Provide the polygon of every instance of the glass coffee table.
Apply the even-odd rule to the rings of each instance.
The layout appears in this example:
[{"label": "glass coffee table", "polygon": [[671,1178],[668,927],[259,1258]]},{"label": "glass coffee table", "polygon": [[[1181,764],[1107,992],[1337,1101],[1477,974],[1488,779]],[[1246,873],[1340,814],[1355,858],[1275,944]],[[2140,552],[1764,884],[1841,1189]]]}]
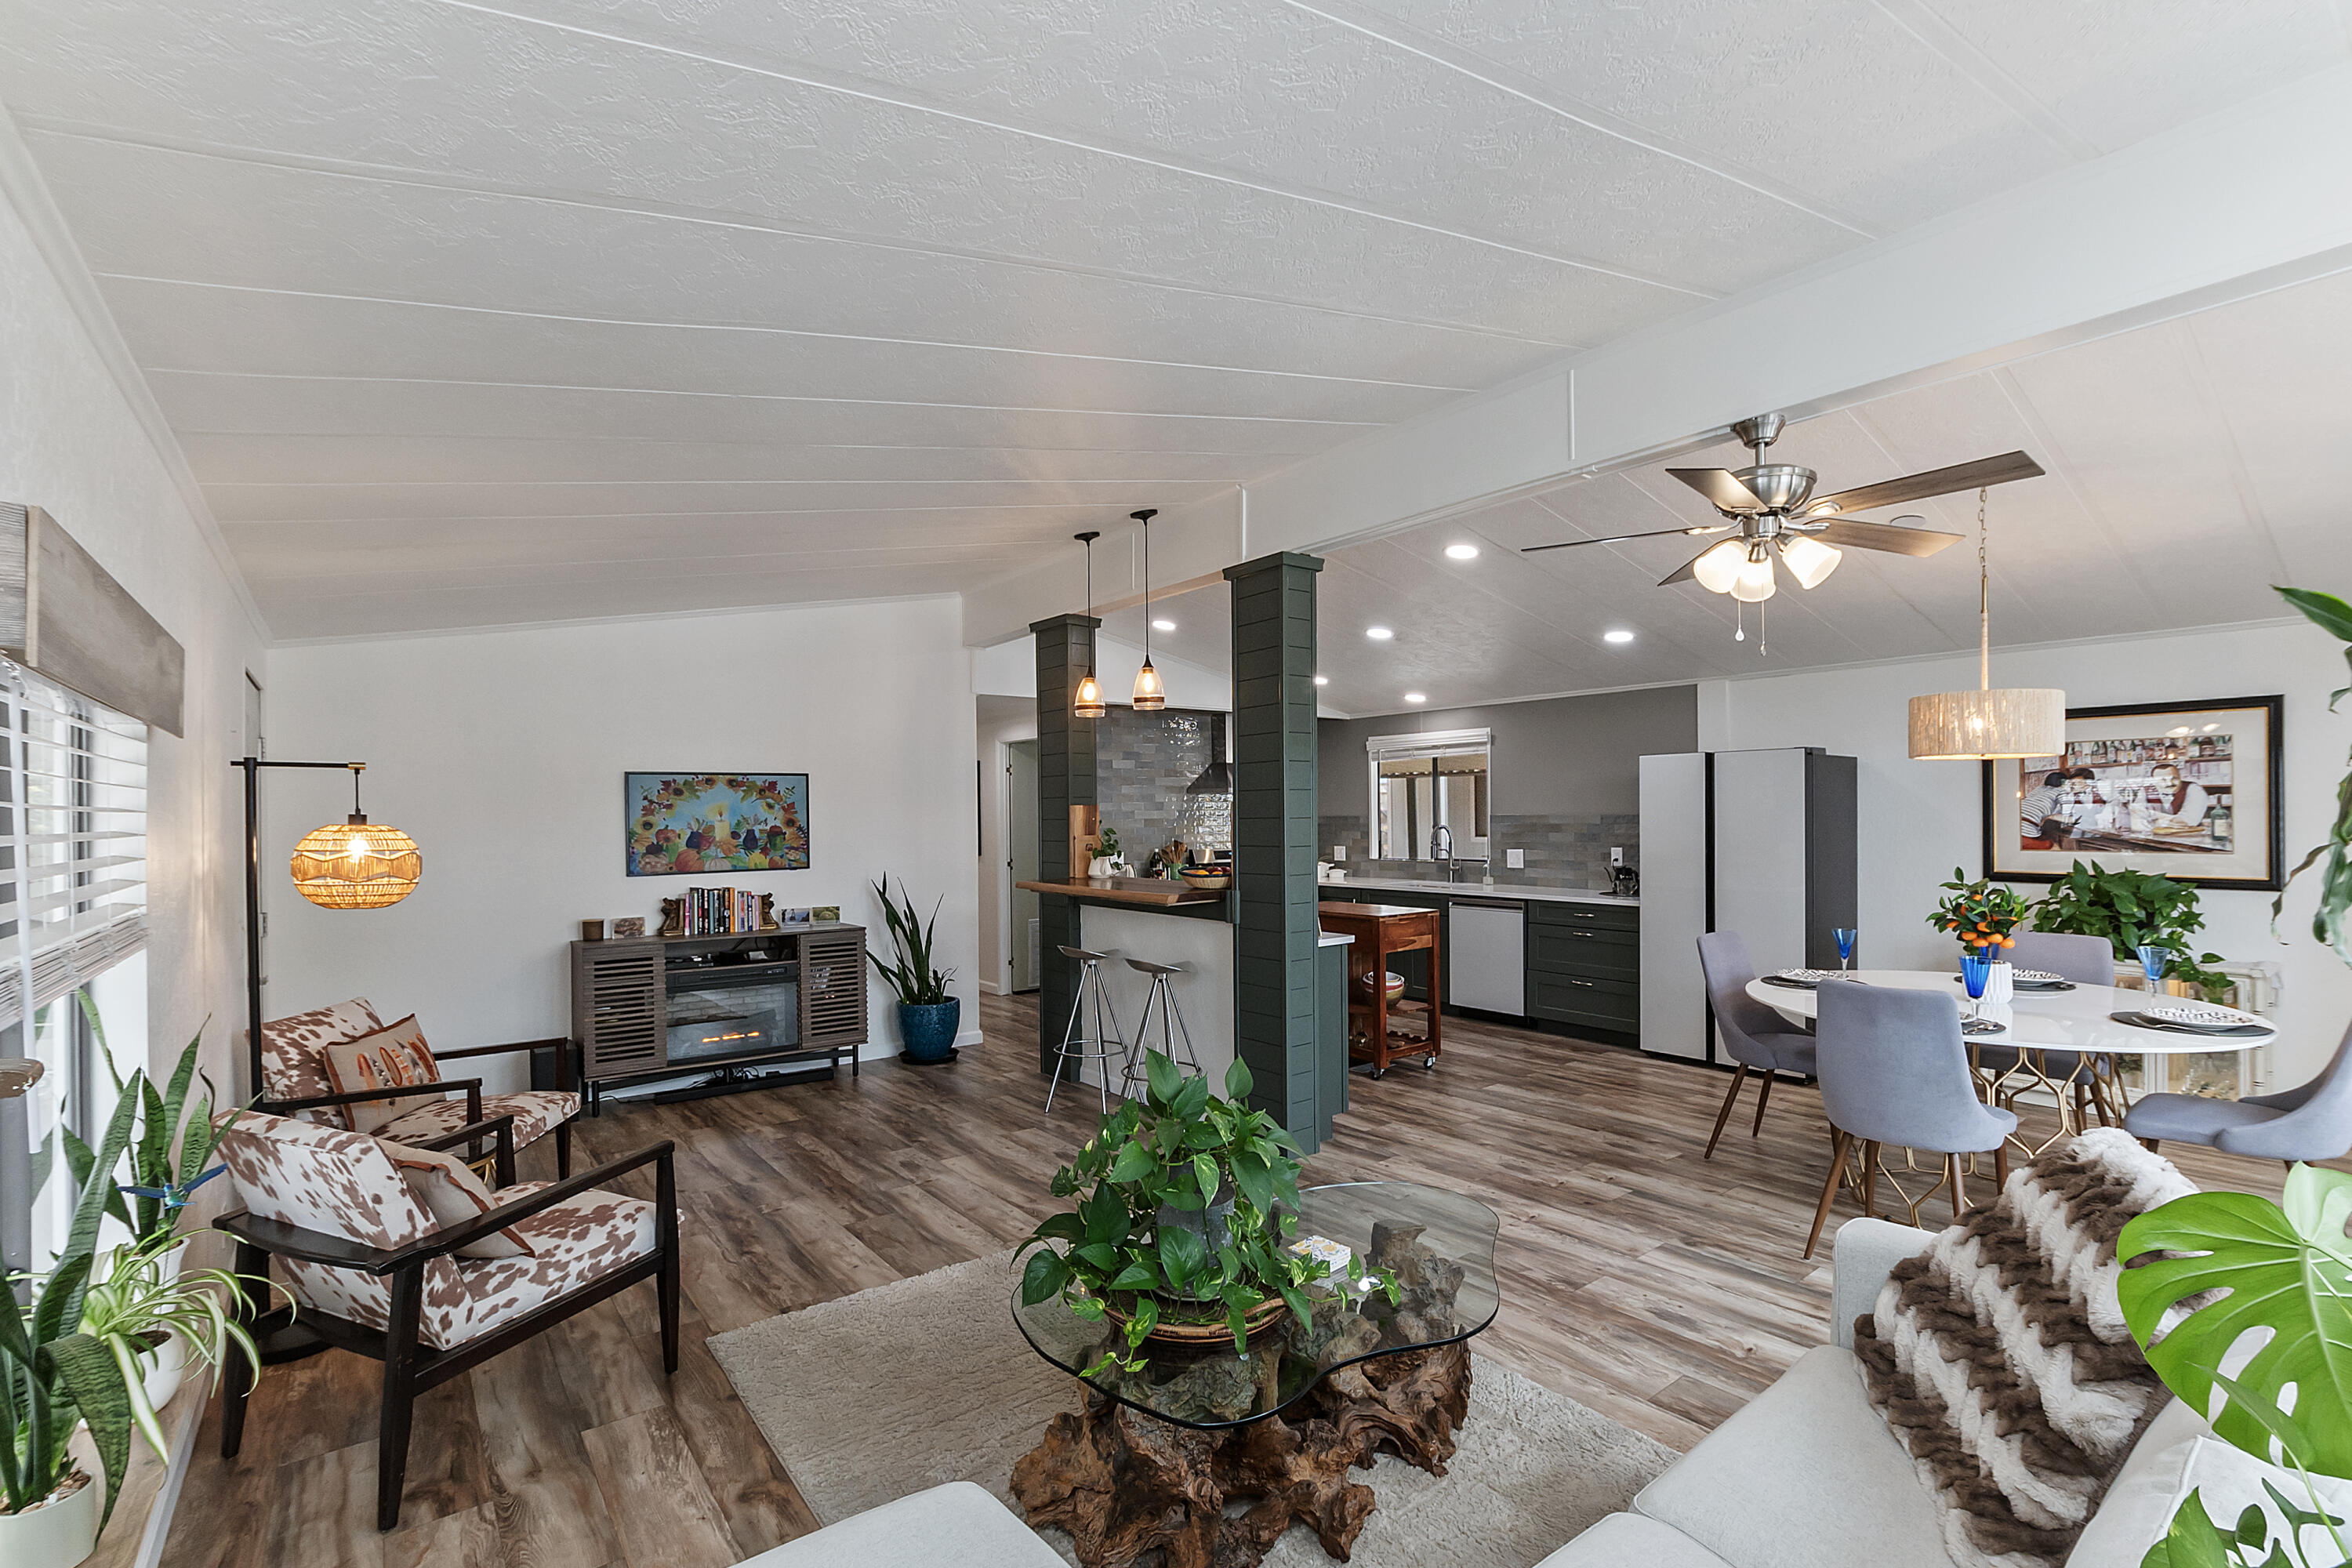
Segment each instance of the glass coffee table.
[{"label": "glass coffee table", "polygon": [[1311,1321],[1285,1312],[1237,1353],[1228,1334],[1199,1347],[1145,1342],[1139,1373],[1111,1366],[1087,1375],[1120,1339],[1114,1326],[1079,1317],[1056,1297],[1029,1307],[1013,1291],[1013,1320],[1038,1354],[1086,1384],[1084,1409],[1054,1418],[1041,1445],[1015,1465],[1012,1488],[1033,1522],[1067,1529],[1088,1568],[1132,1562],[1156,1548],[1172,1562],[1255,1564],[1294,1520],[1312,1526],[1328,1553],[1344,1559],[1374,1504],[1372,1490],[1348,1476],[1384,1447],[1434,1475],[1443,1475],[1466,1408],[1471,1371],[1466,1342],[1492,1323],[1500,1301],[1493,1264],[1498,1216],[1476,1199],[1411,1183],[1370,1182],[1302,1189],[1293,1237],[1328,1237],[1396,1275],[1402,1300],[1353,1289],[1344,1279],[1310,1289]]}]

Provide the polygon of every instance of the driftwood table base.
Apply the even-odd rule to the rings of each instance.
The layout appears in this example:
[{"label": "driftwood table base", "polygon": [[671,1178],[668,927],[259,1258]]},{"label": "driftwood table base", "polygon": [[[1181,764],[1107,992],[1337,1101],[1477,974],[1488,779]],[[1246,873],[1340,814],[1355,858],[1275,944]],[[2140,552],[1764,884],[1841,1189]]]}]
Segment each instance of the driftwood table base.
[{"label": "driftwood table base", "polygon": [[[1333,1373],[1288,1412],[1240,1426],[1204,1431],[1161,1421],[1089,1392],[1085,1410],[1055,1416],[1039,1446],[1015,1464],[1011,1485],[1032,1526],[1051,1524],[1069,1531],[1086,1568],[1128,1568],[1158,1563],[1167,1568],[1254,1568],[1292,1522],[1307,1523],[1330,1556],[1344,1562],[1375,1502],[1371,1489],[1348,1477],[1384,1447],[1433,1475],[1443,1476],[1466,1411],[1471,1375],[1467,1346],[1456,1343],[1368,1361]],[[1251,1500],[1245,1510],[1228,1516],[1227,1503]]]}]

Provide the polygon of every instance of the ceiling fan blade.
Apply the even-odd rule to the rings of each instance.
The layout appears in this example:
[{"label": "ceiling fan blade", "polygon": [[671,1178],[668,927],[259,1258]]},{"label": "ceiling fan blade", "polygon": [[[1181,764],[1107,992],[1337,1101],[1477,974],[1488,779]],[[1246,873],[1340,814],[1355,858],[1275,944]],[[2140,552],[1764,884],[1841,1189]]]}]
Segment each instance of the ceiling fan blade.
[{"label": "ceiling fan blade", "polygon": [[1734,525],[1727,524],[1683,528],[1573,540],[1538,546],[1522,547],[1520,552],[1529,553],[1590,544],[1600,544],[1654,537],[1701,535],[1727,531]]},{"label": "ceiling fan blade", "polygon": [[1833,546],[1856,547],[1917,557],[1928,556],[1961,541],[1961,535],[1934,530],[1902,528],[1858,520],[1841,519],[1829,521],[1822,526],[1804,530],[1804,535]]},{"label": "ceiling fan blade", "polygon": [[1659,582],[1658,586],[1666,586],[1683,582],[1695,580],[1694,568],[1697,561],[1717,546],[1711,543],[1706,551],[1703,551]]},{"label": "ceiling fan blade", "polygon": [[1760,512],[1766,510],[1764,501],[1731,472],[1718,468],[1704,469],[1667,469],[1667,474],[1696,490],[1720,510],[1730,512]]},{"label": "ceiling fan blade", "polygon": [[1807,517],[1853,512],[2041,476],[2045,471],[2035,460],[2021,450],[1845,490],[1811,500],[1804,510]]}]

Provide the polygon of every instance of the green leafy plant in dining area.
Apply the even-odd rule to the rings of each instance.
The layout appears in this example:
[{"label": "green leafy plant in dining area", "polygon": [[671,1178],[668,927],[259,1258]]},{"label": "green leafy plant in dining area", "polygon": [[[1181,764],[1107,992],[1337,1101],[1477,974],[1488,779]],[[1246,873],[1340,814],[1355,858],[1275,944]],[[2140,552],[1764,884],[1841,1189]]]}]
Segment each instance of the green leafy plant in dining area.
[{"label": "green leafy plant in dining area", "polygon": [[2075,859],[2069,872],[2053,884],[2049,894],[2032,906],[2034,931],[2090,935],[2105,938],[2117,960],[2135,963],[2141,945],[2161,947],[2172,954],[2163,977],[2197,985],[2217,1001],[2226,996],[2234,984],[2231,977],[2202,966],[2224,962],[2216,952],[2196,953],[2189,938],[2205,925],[2196,887],[2159,873],[2106,868]]},{"label": "green leafy plant in dining area", "polygon": [[[2352,1244],[2345,1231],[2352,1212],[2352,1174],[2296,1164],[2286,1180],[2284,1206],[2252,1194],[2221,1191],[2189,1194],[2133,1218],[2117,1239],[2116,1256],[2126,1263],[2117,1289],[2126,1324],[2166,1385],[2194,1410],[2210,1411],[2217,1391],[2226,1401],[2211,1423],[2217,1435],[2246,1453],[2295,1471],[2309,1507],[2294,1504],[2274,1486],[2263,1484],[2288,1528],[2274,1545],[2262,1509],[2249,1506],[2229,1527],[2215,1523],[2197,1491],[2186,1499],[2142,1568],[2334,1568],[2352,1556],[2312,1482],[2314,1473],[2352,1479]],[[2311,1527],[2324,1528],[2335,1555],[2315,1559],[2305,1554],[2301,1537]],[[2232,1378],[2220,1370],[2233,1350],[2262,1341]]]},{"label": "green leafy plant in dining area", "polygon": [[[2352,757],[2347,757],[2347,773],[2336,787],[2336,814],[2327,840],[2311,849],[2288,875],[2288,886],[2324,857],[2326,863],[2320,874],[2320,889],[2311,927],[2315,939],[2332,949],[2346,964],[2352,964]],[[2344,642],[2347,665],[2352,665],[2352,604],[2335,595],[2278,586],[2275,590],[2315,626]],[[2283,910],[2286,892],[2284,886],[2272,906],[2273,930]],[[2330,711],[2352,688],[2350,684],[2329,694]]]},{"label": "green leafy plant in dining area", "polygon": [[1940,885],[1949,895],[1937,904],[1927,918],[1931,926],[1955,934],[1963,946],[1981,951],[1987,957],[1997,957],[2000,950],[2014,944],[2011,933],[2025,918],[2027,903],[2011,889],[1985,879],[1968,880],[1962,868],[1955,868],[1954,879]]},{"label": "green leafy plant in dining area", "polygon": [[893,902],[887,875],[873,886],[892,939],[893,955],[887,963],[878,952],[869,952],[869,957],[905,1006],[937,1005],[950,1001],[949,986],[954,971],[937,967],[933,962],[935,924],[943,896],[928,920],[919,916],[903,882],[899,888],[900,902]]},{"label": "green leafy plant in dining area", "polygon": [[[1124,1351],[1114,1345],[1088,1374],[1114,1366],[1141,1372],[1140,1348],[1160,1322],[1225,1323],[1237,1353],[1246,1351],[1248,1313],[1276,1297],[1303,1321],[1312,1315],[1304,1289],[1327,1276],[1328,1265],[1292,1251],[1284,1238],[1294,1226],[1300,1159],[1294,1141],[1266,1114],[1244,1105],[1253,1081],[1245,1063],[1234,1060],[1225,1077],[1226,1099],[1214,1096],[1205,1077],[1184,1075],[1164,1054],[1148,1053],[1146,1093],[1103,1117],[1097,1133],[1052,1180],[1054,1196],[1076,1200],[1072,1208],[1045,1219],[1024,1242],[1022,1300],[1033,1306],[1058,1294],[1073,1312],[1090,1321],[1123,1319]],[[1400,1294],[1393,1278],[1377,1270],[1372,1277],[1395,1301]],[[1368,1277],[1360,1258],[1350,1261],[1349,1277],[1360,1283]]]}]

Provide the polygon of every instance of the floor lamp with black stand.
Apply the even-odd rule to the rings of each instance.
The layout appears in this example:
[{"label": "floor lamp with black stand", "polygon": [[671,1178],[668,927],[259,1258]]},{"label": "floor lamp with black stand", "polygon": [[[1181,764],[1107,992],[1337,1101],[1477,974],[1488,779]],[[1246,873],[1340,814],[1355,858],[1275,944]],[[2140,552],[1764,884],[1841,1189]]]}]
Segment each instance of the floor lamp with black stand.
[{"label": "floor lamp with black stand", "polygon": [[279,1106],[267,1098],[263,1070],[263,1036],[258,786],[260,769],[348,770],[353,784],[352,811],[345,823],[326,825],[307,835],[294,851],[289,868],[298,889],[312,902],[333,910],[372,910],[395,904],[415,889],[421,877],[421,856],[415,841],[398,828],[369,823],[360,806],[360,780],[365,763],[295,762],[245,756],[231,763],[244,773],[249,1089],[258,1110],[272,1110]]}]

